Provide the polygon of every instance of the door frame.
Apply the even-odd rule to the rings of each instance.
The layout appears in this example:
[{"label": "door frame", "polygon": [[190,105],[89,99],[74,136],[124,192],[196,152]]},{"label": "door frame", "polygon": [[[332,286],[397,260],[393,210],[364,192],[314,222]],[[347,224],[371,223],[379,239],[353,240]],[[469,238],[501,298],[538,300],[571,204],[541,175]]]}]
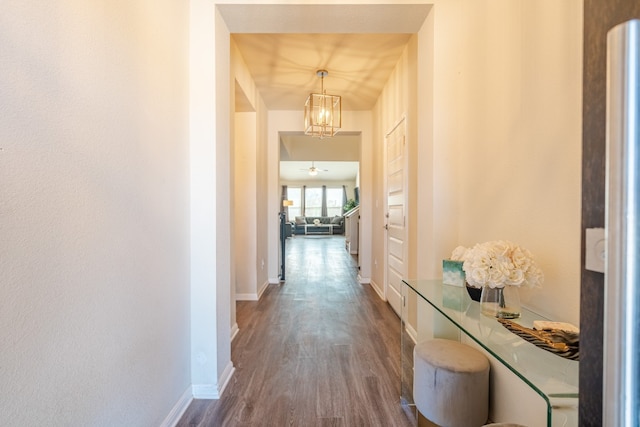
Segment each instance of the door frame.
[{"label": "door frame", "polygon": [[[407,141],[406,143],[407,133],[407,116],[404,112],[400,117],[390,128],[385,134],[384,138],[383,157],[383,170],[384,180],[383,184],[384,192],[384,243],[383,247],[384,253],[383,265],[384,283],[383,289],[384,295],[384,300],[388,302],[390,290],[389,279],[388,275],[389,271],[388,259],[389,255],[388,240],[388,216],[389,212],[388,199],[388,139],[391,135],[398,127],[402,126],[404,130],[403,169],[403,193],[404,221],[403,260],[405,268],[404,272],[406,275],[407,267],[406,263],[408,260],[407,228],[408,220],[408,173],[408,159],[406,153]],[[401,313],[397,313],[399,317]]]}]

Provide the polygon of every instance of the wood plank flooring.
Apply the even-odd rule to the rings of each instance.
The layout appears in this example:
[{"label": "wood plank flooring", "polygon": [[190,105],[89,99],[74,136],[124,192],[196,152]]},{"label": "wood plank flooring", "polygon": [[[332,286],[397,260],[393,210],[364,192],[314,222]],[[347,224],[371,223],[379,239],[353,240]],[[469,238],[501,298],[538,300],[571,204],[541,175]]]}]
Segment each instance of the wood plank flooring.
[{"label": "wood plank flooring", "polygon": [[413,426],[410,415],[405,414],[400,404],[400,321],[386,302],[382,301],[369,285],[362,285],[357,282],[357,265],[345,249],[343,236],[298,236],[287,239],[287,279],[285,284],[270,285],[259,302],[237,302],[237,319],[240,330],[232,345],[232,361],[237,369],[220,400],[194,400],[177,426],[309,426],[332,427],[371,426]]}]

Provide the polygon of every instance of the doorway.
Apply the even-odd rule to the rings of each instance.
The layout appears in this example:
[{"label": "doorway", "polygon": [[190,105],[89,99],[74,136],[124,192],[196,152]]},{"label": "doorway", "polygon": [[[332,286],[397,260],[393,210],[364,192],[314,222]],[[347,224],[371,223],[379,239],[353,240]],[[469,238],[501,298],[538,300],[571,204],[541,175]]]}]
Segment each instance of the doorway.
[{"label": "doorway", "polygon": [[[418,33],[432,5],[392,5],[370,4],[346,5],[289,5],[276,3],[267,5],[220,4],[207,0],[196,0],[191,3],[190,23],[191,45],[190,66],[191,166],[191,196],[192,228],[191,256],[192,381],[196,397],[215,398],[226,385],[234,370],[230,357],[230,340],[234,319],[230,307],[233,300],[230,288],[233,265],[229,227],[232,222],[233,185],[230,172],[230,149],[231,131],[226,124],[232,122],[230,108],[233,90],[230,86],[231,33],[269,33],[296,32],[341,33],[348,32],[373,34],[383,32]],[[258,139],[264,138],[262,158],[271,166],[261,171],[258,182],[267,185],[269,191],[259,192],[265,199],[259,203],[266,214],[256,215],[266,231],[267,258],[255,258],[256,268],[268,270],[268,282],[277,281],[277,225],[280,200],[278,188],[278,168],[273,166],[278,158],[278,134],[273,129],[298,129],[299,113],[271,110],[267,113],[257,112]],[[362,228],[370,228],[372,224],[372,183],[373,165],[361,165],[361,175],[364,179],[360,196],[364,207],[369,203],[369,210],[362,213]],[[371,114],[356,111],[351,114],[352,123],[363,123],[354,129],[364,129],[362,149],[363,159],[371,160],[373,142]],[[371,255],[361,258],[363,270],[371,274]],[[336,18],[329,20],[317,19],[317,14],[307,12],[309,8]],[[360,248],[371,252],[372,242],[361,240]],[[309,19],[283,19],[292,14]],[[359,16],[356,23],[352,16]]]},{"label": "doorway", "polygon": [[406,275],[406,215],[405,202],[406,198],[405,191],[406,184],[405,133],[405,121],[403,117],[385,137],[385,143],[386,215],[386,223],[385,227],[386,233],[385,248],[386,264],[386,278],[385,295],[390,305],[399,316],[401,312],[401,296],[402,280]]}]

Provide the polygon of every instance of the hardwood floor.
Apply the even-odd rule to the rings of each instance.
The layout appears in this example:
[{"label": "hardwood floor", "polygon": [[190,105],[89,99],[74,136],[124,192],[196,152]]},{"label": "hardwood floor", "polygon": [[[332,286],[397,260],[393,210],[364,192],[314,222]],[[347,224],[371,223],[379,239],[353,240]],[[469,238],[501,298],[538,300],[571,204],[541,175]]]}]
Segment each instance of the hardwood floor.
[{"label": "hardwood floor", "polygon": [[240,331],[232,344],[232,361],[237,369],[220,400],[194,400],[177,426],[320,426],[324,427],[379,426],[413,426],[410,416],[405,414],[400,404],[399,354],[400,348],[400,321],[387,303],[381,300],[369,285],[362,285],[357,282],[357,265],[345,249],[343,236],[298,236],[287,239],[287,279],[285,284],[270,285],[259,302],[237,302],[237,319]]}]

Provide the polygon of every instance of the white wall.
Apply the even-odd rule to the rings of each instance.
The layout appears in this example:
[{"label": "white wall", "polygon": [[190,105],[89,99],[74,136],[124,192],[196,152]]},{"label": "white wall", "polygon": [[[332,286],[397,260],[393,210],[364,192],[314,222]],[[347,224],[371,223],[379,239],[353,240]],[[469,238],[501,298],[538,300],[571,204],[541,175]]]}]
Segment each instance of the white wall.
[{"label": "white wall", "polygon": [[230,72],[230,33],[211,0],[191,0],[189,28],[190,138],[191,234],[191,376],[194,398],[219,398],[234,372],[231,356],[232,287],[231,214],[232,199],[231,190],[231,144],[232,122],[231,109],[232,103],[231,92],[234,82]]},{"label": "white wall", "polygon": [[189,250],[188,3],[163,0],[107,2],[25,0],[4,3],[0,21],[0,217],[0,337],[0,425],[84,425],[88,426],[161,425],[178,400],[190,397],[189,328]]},{"label": "white wall", "polygon": [[506,239],[525,246],[535,254],[546,275],[544,289],[535,292],[523,291],[528,306],[555,319],[578,323],[580,255],[581,99],[582,4],[579,0],[562,2],[539,0],[461,0],[457,1],[438,1],[420,33],[412,39],[386,85],[374,110],[373,173],[374,200],[372,270],[372,281],[381,288],[384,282],[384,234],[375,231],[384,226],[384,135],[401,117],[406,117],[409,188],[407,212],[409,248],[408,277],[435,278],[441,276],[441,262],[458,245],[470,246],[487,240]]},{"label": "white wall", "polygon": [[424,108],[433,108],[433,146],[419,160],[432,167],[432,175],[426,179],[421,211],[434,208],[433,229],[427,225],[419,231],[423,239],[433,236],[431,247],[422,249],[420,256],[434,262],[421,270],[422,277],[438,277],[441,260],[457,245],[469,246],[486,240],[505,239],[525,246],[534,253],[547,277],[543,289],[527,296],[529,306],[556,319],[579,323],[581,132],[582,3],[578,0],[558,2],[551,0],[462,0],[455,2],[438,1],[434,7],[433,61],[433,105]]},{"label": "white wall", "polygon": [[405,129],[405,182],[406,200],[405,213],[407,228],[407,237],[406,241],[408,258],[405,262],[407,277],[417,277],[416,266],[417,247],[416,242],[416,204],[415,200],[420,184],[416,179],[416,166],[418,162],[417,149],[416,97],[415,92],[417,84],[416,73],[416,38],[413,37],[399,59],[384,88],[374,108],[374,118],[373,167],[373,177],[374,211],[372,234],[373,250],[372,283],[380,293],[384,292],[385,276],[384,263],[386,262],[385,247],[386,234],[384,228],[386,221],[386,193],[385,137],[399,122]]},{"label": "white wall", "polygon": [[[263,177],[265,169],[264,139],[265,133],[263,124],[266,110],[242,56],[232,40],[231,49],[231,70],[236,89],[242,91],[249,104],[243,107],[252,112],[236,112],[234,116],[235,121],[233,143],[235,148],[234,171],[234,207],[231,219],[235,232],[232,242],[234,257],[233,267],[235,296],[232,300],[231,310],[234,314],[235,300],[257,300],[265,289],[268,282],[266,274],[266,249],[263,243],[267,232],[259,223],[265,220],[259,219],[262,194],[266,189],[266,181]],[[235,325],[235,315],[231,323]],[[240,104],[236,101],[236,107]]]},{"label": "white wall", "polygon": [[235,155],[235,196],[233,218],[235,232],[233,240],[235,259],[235,284],[236,298],[242,300],[257,300],[259,291],[256,270],[257,241],[256,234],[257,230],[256,177],[257,164],[256,149],[256,112],[235,113],[235,135],[234,139]]}]

